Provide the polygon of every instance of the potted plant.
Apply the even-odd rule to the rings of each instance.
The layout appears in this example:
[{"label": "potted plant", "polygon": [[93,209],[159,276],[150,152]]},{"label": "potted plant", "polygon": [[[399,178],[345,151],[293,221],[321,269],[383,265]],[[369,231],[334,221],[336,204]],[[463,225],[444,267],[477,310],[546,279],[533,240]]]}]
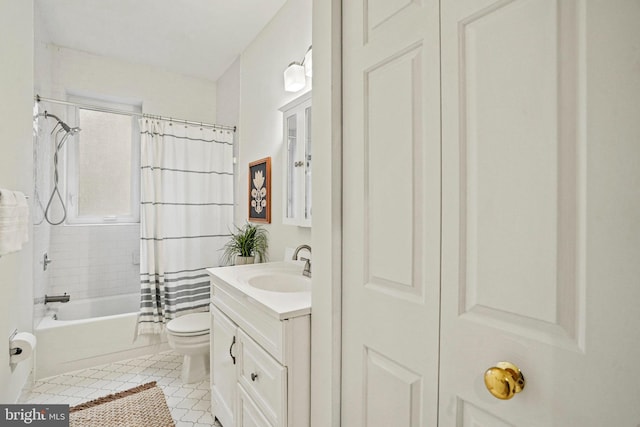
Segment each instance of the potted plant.
[{"label": "potted plant", "polygon": [[235,226],[237,232],[231,232],[231,239],[224,245],[223,250],[222,260],[223,265],[228,265],[232,264],[237,265],[254,263],[256,256],[261,263],[267,261],[267,250],[268,246],[267,231],[261,226],[247,223],[242,227]]}]

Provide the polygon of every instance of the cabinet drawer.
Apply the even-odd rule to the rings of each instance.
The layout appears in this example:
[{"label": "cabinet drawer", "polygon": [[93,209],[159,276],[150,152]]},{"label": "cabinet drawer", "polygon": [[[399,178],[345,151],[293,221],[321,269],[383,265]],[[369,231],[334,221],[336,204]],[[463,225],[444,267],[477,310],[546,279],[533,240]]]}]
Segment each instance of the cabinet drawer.
[{"label": "cabinet drawer", "polygon": [[238,340],[240,344],[239,384],[244,388],[270,423],[276,426],[287,426],[286,418],[287,390],[287,369],[281,365],[253,340],[242,331],[238,329]]}]

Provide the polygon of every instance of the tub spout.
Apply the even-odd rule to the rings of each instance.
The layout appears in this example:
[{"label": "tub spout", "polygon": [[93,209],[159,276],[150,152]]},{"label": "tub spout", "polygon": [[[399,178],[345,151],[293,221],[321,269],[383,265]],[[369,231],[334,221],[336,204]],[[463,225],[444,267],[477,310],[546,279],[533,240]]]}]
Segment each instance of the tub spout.
[{"label": "tub spout", "polygon": [[71,296],[66,293],[63,294],[65,295],[57,295],[51,296],[45,295],[44,305],[45,304],[53,302],[57,302],[66,303],[70,301],[70,297]]}]

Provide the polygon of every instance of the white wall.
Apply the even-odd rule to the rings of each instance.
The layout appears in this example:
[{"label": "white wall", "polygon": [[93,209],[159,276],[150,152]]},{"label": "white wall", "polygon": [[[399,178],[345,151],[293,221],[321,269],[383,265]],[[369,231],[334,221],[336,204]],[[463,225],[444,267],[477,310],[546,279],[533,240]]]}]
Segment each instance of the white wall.
[{"label": "white wall", "polygon": [[[135,64],[52,45],[46,42],[47,35],[38,29],[35,35],[40,39],[36,44],[36,90],[41,96],[65,100],[68,94],[73,94],[141,104],[143,112],[157,115],[210,123],[216,122],[216,82],[186,76],[139,64]],[[134,292],[139,289],[139,266],[133,263],[133,254],[139,254],[139,225],[62,226],[50,227],[43,224],[37,228],[36,261],[40,261],[45,250],[53,261],[46,273],[42,272],[42,264],[36,263],[36,297],[41,298],[45,293],[56,294],[69,293],[73,299],[88,298]],[[65,109],[50,103],[42,102],[41,108],[65,117]],[[39,163],[50,168],[50,159]],[[41,195],[50,190],[50,182],[46,190],[40,190]],[[41,305],[37,305],[36,312],[41,313]],[[46,157],[44,149],[41,154]]]},{"label": "white wall", "polygon": [[[285,92],[283,86],[283,71],[293,61],[301,61],[311,42],[312,0],[289,0],[242,54],[240,60],[240,114],[237,138],[239,146],[238,169],[238,195],[235,222],[239,225],[243,225],[248,216],[248,164],[253,161],[270,156],[272,160],[272,197],[271,224],[266,226],[269,232],[270,242],[269,255],[271,260],[282,260],[285,248],[311,242],[311,230],[282,224],[283,163],[282,152],[282,115],[279,108],[309,90],[311,85],[295,94]],[[219,91],[223,90],[224,81],[218,81]]]},{"label": "white wall", "polygon": [[[233,126],[238,126],[240,118],[240,59],[239,56],[217,81],[217,102],[216,111],[218,124]],[[238,179],[234,179],[234,193],[235,209],[234,213],[238,215],[238,205],[239,197],[240,191],[238,187]],[[238,159],[238,139],[236,133],[234,140],[234,150],[233,154],[234,158]],[[238,163],[235,163],[233,171],[236,178],[238,175]],[[234,217],[234,221],[238,224],[237,220]]]},{"label": "white wall", "polygon": [[[48,44],[46,48],[52,55],[52,72],[51,93],[42,95],[60,99],[65,99],[67,92],[90,96],[107,96],[126,101],[141,102],[145,113],[212,123],[216,118],[216,86],[215,82],[170,72],[144,65],[131,63]],[[39,66],[39,58],[36,58],[36,65]]]},{"label": "white wall", "polygon": [[[0,91],[2,98],[0,105],[0,115],[2,122],[0,129],[0,188],[18,190],[30,195],[33,186],[32,175],[32,136],[33,46],[33,0],[0,0],[0,27],[2,34],[0,38],[0,56],[2,63],[0,70]],[[13,330],[32,331],[33,299],[32,247],[29,243],[22,251],[2,256],[0,262],[0,403],[14,403],[26,381],[32,365],[32,360],[18,364],[14,370],[10,367],[8,337]],[[30,240],[32,240],[32,230],[30,230]]]},{"label": "white wall", "polygon": [[229,67],[216,83],[217,85],[217,98],[216,102],[217,122],[219,124],[234,126],[238,126],[240,115],[240,82],[241,62],[239,56]]}]

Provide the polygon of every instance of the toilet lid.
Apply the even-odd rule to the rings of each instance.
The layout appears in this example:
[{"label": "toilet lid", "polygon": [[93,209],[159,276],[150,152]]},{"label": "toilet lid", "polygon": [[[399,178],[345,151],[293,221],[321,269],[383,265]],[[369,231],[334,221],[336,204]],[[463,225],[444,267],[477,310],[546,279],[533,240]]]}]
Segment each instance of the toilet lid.
[{"label": "toilet lid", "polygon": [[208,332],[210,327],[209,324],[209,312],[203,312],[199,313],[188,314],[174,319],[168,322],[166,326],[167,330],[176,334],[194,334],[200,332]]}]

